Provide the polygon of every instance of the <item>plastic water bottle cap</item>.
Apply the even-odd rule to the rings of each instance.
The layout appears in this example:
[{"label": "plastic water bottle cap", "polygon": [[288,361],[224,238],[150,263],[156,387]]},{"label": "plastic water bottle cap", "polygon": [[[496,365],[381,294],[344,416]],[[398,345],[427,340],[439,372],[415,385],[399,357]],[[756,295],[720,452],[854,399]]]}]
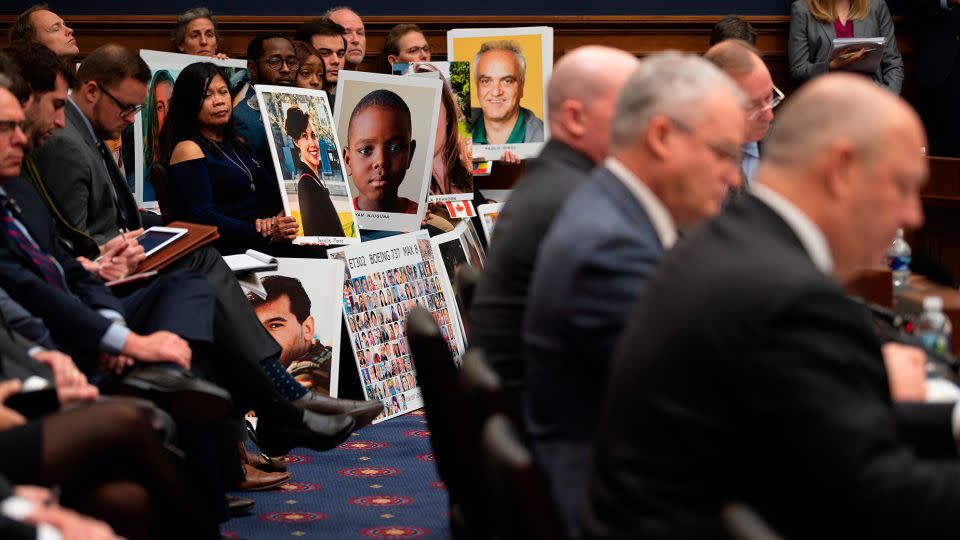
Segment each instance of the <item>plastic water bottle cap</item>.
[{"label": "plastic water bottle cap", "polygon": [[924,298],[923,303],[923,309],[926,311],[942,311],[943,307],[943,299],[938,296],[929,296]]}]

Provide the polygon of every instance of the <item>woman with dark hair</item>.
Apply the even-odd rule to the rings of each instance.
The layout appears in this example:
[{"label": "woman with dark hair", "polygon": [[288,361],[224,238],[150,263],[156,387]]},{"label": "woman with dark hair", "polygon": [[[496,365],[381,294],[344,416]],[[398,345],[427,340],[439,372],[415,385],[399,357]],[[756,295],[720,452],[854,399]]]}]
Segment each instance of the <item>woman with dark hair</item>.
[{"label": "woman with dark hair", "polygon": [[252,151],[236,133],[232,117],[231,95],[224,74],[215,64],[203,62],[188,65],[176,79],[169,116],[163,130],[164,151],[169,156],[168,187],[172,218],[217,226],[220,234],[216,245],[223,254],[241,253],[250,248],[272,252],[275,245],[292,241],[296,236],[298,228],[296,220],[283,214],[279,186],[268,170],[256,160]]},{"label": "woman with dark hair", "polygon": [[153,186],[149,178],[149,172],[153,164],[161,156],[160,145],[161,147],[160,133],[168,113],[175,81],[168,70],[158,70],[154,74],[149,86],[147,98],[144,108],[145,120],[143,124],[144,160],[144,191],[143,200],[148,201],[156,200]]},{"label": "woman with dark hair", "polygon": [[291,107],[286,113],[284,129],[294,142],[298,150],[297,171],[298,180],[297,189],[303,231],[305,236],[345,236],[342,223],[330,197],[329,191],[321,180],[320,166],[321,154],[320,142],[309,115],[298,107]]}]

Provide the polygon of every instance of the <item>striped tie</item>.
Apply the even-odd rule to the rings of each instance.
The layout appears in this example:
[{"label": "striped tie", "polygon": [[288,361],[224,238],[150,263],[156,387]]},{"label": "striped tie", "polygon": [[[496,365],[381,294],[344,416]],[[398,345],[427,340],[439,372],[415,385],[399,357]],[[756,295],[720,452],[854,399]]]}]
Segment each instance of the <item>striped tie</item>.
[{"label": "striped tie", "polygon": [[2,206],[2,219],[5,231],[18,249],[30,259],[36,269],[47,282],[61,290],[66,290],[66,285],[58,265],[53,258],[42,251],[32,240],[25,236],[15,216],[15,201],[6,197],[0,197],[0,206]]}]

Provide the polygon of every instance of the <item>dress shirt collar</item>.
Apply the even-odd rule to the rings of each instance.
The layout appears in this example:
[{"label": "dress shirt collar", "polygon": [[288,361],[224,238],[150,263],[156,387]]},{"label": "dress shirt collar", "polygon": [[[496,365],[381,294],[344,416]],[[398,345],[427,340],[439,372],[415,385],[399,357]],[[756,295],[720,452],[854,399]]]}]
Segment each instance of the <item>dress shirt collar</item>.
[{"label": "dress shirt collar", "polygon": [[89,119],[85,115],[76,104],[72,98],[68,96],[68,102],[70,106],[74,107],[87,128],[94,142],[98,141],[99,137],[97,136],[93,126]]},{"label": "dress shirt collar", "polygon": [[604,164],[607,169],[626,186],[629,191],[636,197],[650,219],[665,250],[671,248],[677,241],[677,230],[672,218],[664,205],[648,187],[625,166],[615,158],[607,157]]},{"label": "dress shirt collar", "polygon": [[760,155],[759,148],[759,143],[756,141],[744,143],[742,150],[744,155],[759,159]]},{"label": "dress shirt collar", "polygon": [[791,202],[775,191],[759,183],[751,186],[751,193],[775,212],[794,232],[816,266],[825,274],[831,274],[833,270],[833,261],[827,240],[817,225],[805,214]]}]

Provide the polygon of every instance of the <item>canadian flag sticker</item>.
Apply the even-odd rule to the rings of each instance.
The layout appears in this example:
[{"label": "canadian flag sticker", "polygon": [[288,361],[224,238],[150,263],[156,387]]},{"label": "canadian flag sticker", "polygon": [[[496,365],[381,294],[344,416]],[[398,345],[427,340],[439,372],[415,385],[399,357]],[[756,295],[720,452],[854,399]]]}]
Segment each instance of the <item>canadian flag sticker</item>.
[{"label": "canadian flag sticker", "polygon": [[467,218],[476,216],[475,210],[471,201],[467,200],[462,201],[445,202],[451,218]]}]

